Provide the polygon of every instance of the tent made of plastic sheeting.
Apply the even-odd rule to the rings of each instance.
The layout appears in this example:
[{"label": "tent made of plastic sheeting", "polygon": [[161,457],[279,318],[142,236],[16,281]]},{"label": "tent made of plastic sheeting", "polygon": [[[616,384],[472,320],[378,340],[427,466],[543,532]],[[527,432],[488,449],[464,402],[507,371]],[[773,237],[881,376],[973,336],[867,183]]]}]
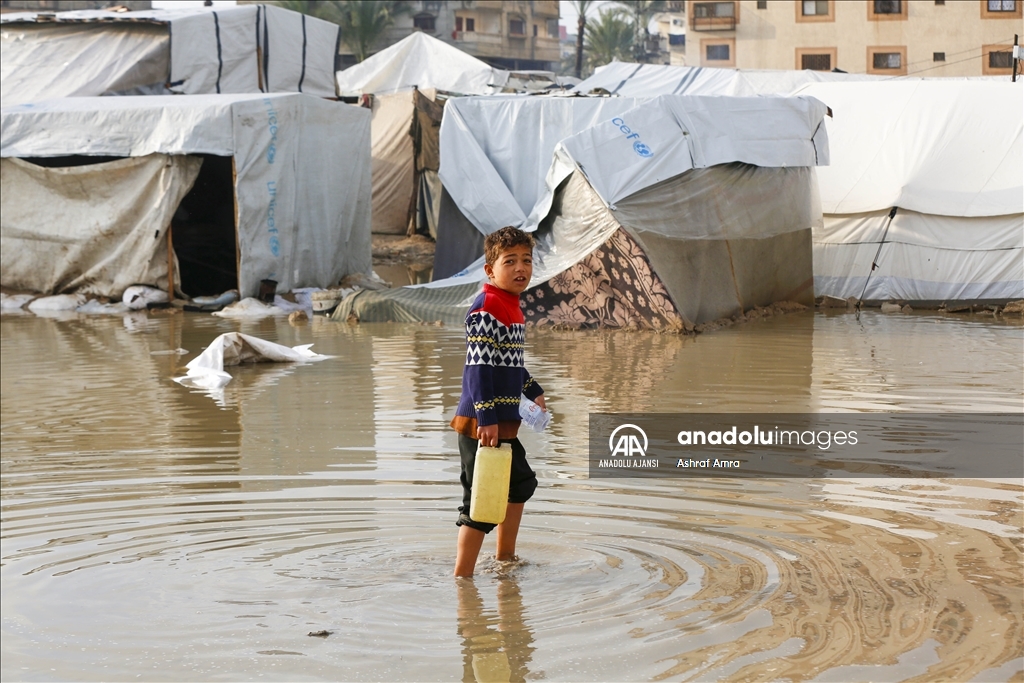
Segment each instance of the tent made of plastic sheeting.
[{"label": "tent made of plastic sheeting", "polygon": [[443,114],[444,100],[439,101],[434,89],[414,89],[370,98],[372,114],[371,132],[372,180],[372,232],[376,234],[429,234],[436,239],[441,190],[439,176],[439,131]]},{"label": "tent made of plastic sheeting", "polygon": [[271,5],[241,5],[233,7],[161,9],[123,12],[89,10],[49,13],[11,13],[0,16],[0,85],[4,106],[62,97],[125,94],[301,92],[324,97],[335,97],[334,64],[340,33],[338,25]]},{"label": "tent made of plastic sheeting", "polygon": [[[681,329],[782,300],[809,303],[812,299],[811,230],[821,219],[813,166],[828,162],[828,144],[821,124],[827,108],[814,98],[707,98],[671,96],[658,98],[617,114],[606,113],[595,124],[556,143],[546,176],[546,189],[529,213],[538,217],[533,281],[521,299],[528,323],[578,327]],[[459,323],[483,278],[482,259],[447,280],[388,292],[364,292],[346,298],[334,313],[335,319],[386,320],[441,320]]]},{"label": "tent made of plastic sheeting", "polygon": [[[441,128],[441,155],[440,176],[444,186],[434,267],[435,279],[452,275],[482,255],[483,235],[508,224],[532,231],[547,214],[557,181],[549,175],[556,149],[563,140],[589,129],[595,131],[645,100],[629,98],[513,98],[499,97],[456,98],[448,102]],[[674,126],[676,117],[696,133],[672,142],[676,152],[690,145],[699,157],[694,163],[705,166],[704,151],[717,156],[721,145],[741,146],[748,156],[763,148],[780,150],[787,135],[806,135],[806,122],[793,129],[790,112],[778,97],[760,104],[758,99],[668,98],[659,106],[643,110],[641,127],[622,134],[623,138],[643,146],[645,129]],[[577,141],[575,153],[591,180],[595,180],[596,165],[601,167],[601,182],[622,182],[628,191],[639,179],[629,179],[630,173],[681,173],[690,156],[688,151],[678,158],[671,153],[617,170],[602,165],[600,152],[584,149],[598,140]],[[678,111],[679,102],[690,102],[686,111]],[[775,115],[785,118],[773,129]],[[728,134],[719,132],[719,125],[728,126]],[[819,145],[822,154],[827,154],[827,145]],[[556,164],[563,179],[567,171]],[[608,201],[613,202],[618,198],[613,191]],[[599,144],[619,144],[616,140]],[[649,116],[665,118],[648,120]]]},{"label": "tent made of plastic sheeting", "polygon": [[[186,295],[216,294],[228,288],[238,288],[242,296],[255,296],[263,279],[276,280],[279,289],[332,286],[349,274],[370,272],[370,202],[369,111],[303,94],[259,94],[98,98],[73,98],[4,108],[0,114],[0,154],[3,158],[2,226],[0,230],[2,285],[43,292],[76,290],[119,298],[125,282],[166,287],[169,273]],[[175,258],[166,259],[168,242]]]},{"label": "tent made of plastic sheeting", "polygon": [[338,92],[345,96],[366,96],[373,111],[371,130],[372,137],[373,215],[372,231],[376,234],[428,234],[436,238],[441,186],[438,176],[438,143],[444,100],[436,96],[438,92],[474,95],[495,92],[508,77],[508,73],[497,69],[435,38],[416,32],[359,64],[337,73]]},{"label": "tent made of plastic sheeting", "polygon": [[647,98],[667,94],[715,95],[734,96],[787,95],[810,83],[823,82],[849,82],[886,80],[892,77],[884,76],[803,70],[745,70],[699,67],[640,64],[614,61],[598,69],[593,75],[579,83],[574,89],[576,93],[586,95],[596,90],[617,96]]},{"label": "tent made of plastic sheeting", "polygon": [[495,68],[455,47],[421,32],[414,33],[363,61],[336,74],[338,94],[342,96],[359,96],[365,94],[383,95],[418,88],[422,90],[430,88],[456,94],[469,95],[489,94],[500,91],[501,87],[508,78],[508,72]]},{"label": "tent made of plastic sheeting", "polygon": [[[879,76],[809,71],[763,71],[646,65],[612,62],[576,87],[579,94],[599,89],[630,99],[677,93],[708,95],[770,95],[809,94],[828,104],[835,116],[826,120],[833,152],[830,166],[818,170],[824,215],[823,226],[814,232],[816,293],[844,298],[862,295],[869,301],[895,300],[924,303],[1017,299],[1024,296],[1024,232],[1021,145],[1022,94],[1015,85],[992,77],[936,79]],[[886,244],[880,253],[879,269],[867,277],[883,236]],[[899,207],[887,234],[891,207]]]},{"label": "tent made of plastic sheeting", "polygon": [[[800,90],[829,104],[836,116],[827,123],[834,164],[818,171],[825,226],[814,233],[816,292],[839,297],[860,296],[867,281],[866,300],[928,302],[1024,299],[1024,99],[1020,87],[1008,82],[949,81],[892,81],[880,83],[812,84]],[[890,208],[897,207],[897,214],[889,226]],[[877,252],[878,266],[868,279]]]}]

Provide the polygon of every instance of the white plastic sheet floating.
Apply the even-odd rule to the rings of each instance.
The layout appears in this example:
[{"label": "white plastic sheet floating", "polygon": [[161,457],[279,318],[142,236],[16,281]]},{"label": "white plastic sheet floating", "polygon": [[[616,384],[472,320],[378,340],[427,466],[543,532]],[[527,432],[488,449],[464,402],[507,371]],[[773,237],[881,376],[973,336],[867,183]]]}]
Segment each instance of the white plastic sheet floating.
[{"label": "white plastic sheet floating", "polygon": [[205,351],[186,365],[187,375],[173,380],[185,386],[209,389],[216,389],[226,386],[233,377],[224,371],[224,367],[246,363],[271,362],[302,362],[323,360],[332,357],[315,353],[310,350],[311,344],[288,347],[238,332],[221,334],[209,345]]}]

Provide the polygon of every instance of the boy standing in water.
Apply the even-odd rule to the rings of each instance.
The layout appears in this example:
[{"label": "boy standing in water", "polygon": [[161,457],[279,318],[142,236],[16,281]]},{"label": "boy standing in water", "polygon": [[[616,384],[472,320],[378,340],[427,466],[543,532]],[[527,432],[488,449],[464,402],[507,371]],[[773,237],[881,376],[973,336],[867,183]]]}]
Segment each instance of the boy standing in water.
[{"label": "boy standing in water", "polygon": [[472,576],[484,538],[496,525],[471,520],[470,515],[471,490],[476,452],[479,445],[496,447],[501,443],[510,443],[512,448],[510,487],[505,521],[497,526],[497,561],[514,559],[516,541],[525,503],[533,494],[537,485],[536,477],[526,460],[525,450],[517,437],[520,422],[519,407],[521,393],[546,410],[543,390],[524,367],[525,324],[518,297],[529,286],[533,268],[532,256],[534,241],[531,235],[513,227],[504,227],[486,237],[484,271],[490,280],[472,305],[466,319],[467,352],[460,402],[451,425],[459,434],[463,499],[457,524],[459,528],[455,577]]}]

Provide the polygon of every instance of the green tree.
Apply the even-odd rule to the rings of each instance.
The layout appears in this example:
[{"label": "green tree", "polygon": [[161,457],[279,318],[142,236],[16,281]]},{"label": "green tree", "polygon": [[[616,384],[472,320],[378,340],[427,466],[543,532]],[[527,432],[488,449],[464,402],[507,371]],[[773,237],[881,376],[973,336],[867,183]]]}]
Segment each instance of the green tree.
[{"label": "green tree", "polygon": [[361,62],[368,56],[375,45],[391,25],[398,14],[408,11],[403,2],[389,2],[374,0],[336,0],[340,10],[340,24],[342,31],[342,38],[353,52],[357,61]]},{"label": "green tree", "polygon": [[384,0],[278,0],[267,3],[287,9],[299,12],[341,25],[342,39],[353,52],[356,58],[360,62],[370,55],[374,47],[387,30],[392,26],[397,16],[408,11],[408,6],[405,2]]},{"label": "green tree", "polygon": [[588,22],[586,28],[586,44],[590,68],[606,64],[616,59],[625,61],[631,59],[634,29],[628,13],[618,6],[600,9],[597,21]]},{"label": "green tree", "polygon": [[655,14],[666,11],[667,7],[665,0],[621,0],[618,4],[622,6],[630,15],[634,32],[632,43],[633,52],[632,59],[639,63],[648,63],[647,40],[650,35],[648,29],[651,20]]}]

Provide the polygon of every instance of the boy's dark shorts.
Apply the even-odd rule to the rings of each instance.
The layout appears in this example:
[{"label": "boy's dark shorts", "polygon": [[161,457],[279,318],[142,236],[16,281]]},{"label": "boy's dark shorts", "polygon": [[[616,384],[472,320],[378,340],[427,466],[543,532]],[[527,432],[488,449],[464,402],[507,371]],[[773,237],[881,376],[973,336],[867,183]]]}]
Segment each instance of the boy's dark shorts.
[{"label": "boy's dark shorts", "polygon": [[[459,447],[461,459],[461,470],[460,479],[463,489],[463,505],[458,508],[460,513],[456,526],[467,526],[488,533],[495,528],[495,524],[474,521],[470,517],[471,486],[476,453],[479,444],[478,440],[459,434]],[[525,449],[517,437],[513,439],[500,439],[499,444],[510,443],[512,447],[512,456],[509,495],[508,503],[524,503],[531,498],[537,486],[536,475],[527,462]]]}]

